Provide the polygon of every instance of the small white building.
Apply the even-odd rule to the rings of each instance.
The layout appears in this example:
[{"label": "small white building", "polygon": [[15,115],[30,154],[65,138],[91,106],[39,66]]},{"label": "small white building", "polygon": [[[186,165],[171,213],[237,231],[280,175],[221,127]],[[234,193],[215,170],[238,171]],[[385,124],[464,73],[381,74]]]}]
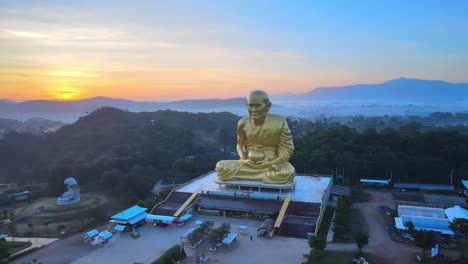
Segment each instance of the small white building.
[{"label": "small white building", "polygon": [[461,180],[462,185],[464,188],[463,193],[466,195],[464,196],[468,196],[468,180]]},{"label": "small white building", "polygon": [[398,213],[399,217],[395,217],[395,225],[397,229],[404,230],[407,228],[403,225],[407,222],[411,221],[414,225],[416,230],[429,230],[439,232],[443,234],[450,235],[454,235],[453,231],[449,227],[449,222],[456,218],[463,218],[468,219],[468,210],[463,209],[459,206],[455,206],[447,209],[426,207],[415,206],[399,205],[398,209]]},{"label": "small white building", "polygon": [[468,219],[468,210],[461,208],[463,207],[457,206],[453,206],[455,207],[448,208],[444,210],[445,214],[450,221],[451,221],[456,218]]}]

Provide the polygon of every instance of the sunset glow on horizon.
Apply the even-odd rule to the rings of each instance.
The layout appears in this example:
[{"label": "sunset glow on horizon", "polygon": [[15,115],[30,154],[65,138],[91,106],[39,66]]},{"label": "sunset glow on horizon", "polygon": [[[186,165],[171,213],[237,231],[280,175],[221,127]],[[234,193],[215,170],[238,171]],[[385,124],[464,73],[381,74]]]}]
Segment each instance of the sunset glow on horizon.
[{"label": "sunset glow on horizon", "polygon": [[468,82],[466,71],[468,67],[468,19],[465,15],[468,10],[468,3],[461,1],[410,1],[325,1],[321,2],[299,1],[292,3],[268,1],[247,1],[18,1],[0,2],[0,97],[20,101],[36,99],[57,100],[73,100],[102,96],[147,101],[210,98],[227,98],[243,96],[253,89],[262,89],[272,94],[305,92],[315,88],[367,83],[378,83],[403,76],[422,79],[435,79],[453,82]]}]

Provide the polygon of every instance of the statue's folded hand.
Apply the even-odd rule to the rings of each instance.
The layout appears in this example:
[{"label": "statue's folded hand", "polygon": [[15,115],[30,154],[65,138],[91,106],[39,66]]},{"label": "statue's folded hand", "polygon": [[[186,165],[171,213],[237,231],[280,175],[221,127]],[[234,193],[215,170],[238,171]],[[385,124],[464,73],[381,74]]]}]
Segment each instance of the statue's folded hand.
[{"label": "statue's folded hand", "polygon": [[272,167],[274,170],[275,168],[273,167],[278,167],[271,161],[263,161],[255,162],[249,159],[243,159],[239,160],[240,164],[244,165],[253,169],[264,169],[270,167]]}]

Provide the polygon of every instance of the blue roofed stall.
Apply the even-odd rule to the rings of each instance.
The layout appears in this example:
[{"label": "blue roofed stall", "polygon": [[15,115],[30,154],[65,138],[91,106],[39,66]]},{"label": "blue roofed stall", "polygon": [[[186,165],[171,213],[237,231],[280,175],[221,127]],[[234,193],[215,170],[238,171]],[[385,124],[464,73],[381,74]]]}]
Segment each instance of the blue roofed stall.
[{"label": "blue roofed stall", "polygon": [[95,229],[94,229],[90,231],[85,234],[84,237],[86,239],[92,238],[98,235],[100,233]]},{"label": "blue roofed stall", "polygon": [[364,185],[382,186],[384,186],[386,187],[391,185],[391,180],[385,179],[386,180],[378,179],[360,179],[360,183]]},{"label": "blue roofed stall", "polygon": [[123,225],[115,225],[113,229],[119,232],[123,232],[124,231],[126,227]]},{"label": "blue roofed stall", "polygon": [[147,208],[140,207],[136,205],[112,216],[110,222],[125,225],[133,225],[138,224],[142,222],[146,219],[146,212]]},{"label": "blue roofed stall", "polygon": [[104,240],[108,240],[114,235],[111,232],[107,231],[104,232],[99,235],[99,239]]},{"label": "blue roofed stall", "polygon": [[223,239],[222,243],[227,245],[232,246],[230,245],[234,242],[238,235],[239,234],[234,232],[232,233],[231,233]]}]

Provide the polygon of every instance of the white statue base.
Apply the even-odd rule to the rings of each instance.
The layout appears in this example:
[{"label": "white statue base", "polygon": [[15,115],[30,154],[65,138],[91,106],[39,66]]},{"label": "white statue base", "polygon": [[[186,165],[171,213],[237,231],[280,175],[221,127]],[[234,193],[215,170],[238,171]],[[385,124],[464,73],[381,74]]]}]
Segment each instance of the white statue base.
[{"label": "white statue base", "polygon": [[279,184],[265,183],[257,181],[240,180],[234,181],[227,181],[216,179],[213,181],[220,186],[220,187],[224,185],[225,186],[236,187],[239,189],[242,187],[259,189],[257,191],[261,191],[261,189],[271,189],[278,190],[281,192],[284,190],[294,190],[295,188],[295,184],[294,182],[285,184]]},{"label": "white statue base", "polygon": [[68,205],[75,204],[80,202],[80,197],[79,197],[72,199],[65,198],[61,197],[57,198],[57,204],[60,205]]}]

